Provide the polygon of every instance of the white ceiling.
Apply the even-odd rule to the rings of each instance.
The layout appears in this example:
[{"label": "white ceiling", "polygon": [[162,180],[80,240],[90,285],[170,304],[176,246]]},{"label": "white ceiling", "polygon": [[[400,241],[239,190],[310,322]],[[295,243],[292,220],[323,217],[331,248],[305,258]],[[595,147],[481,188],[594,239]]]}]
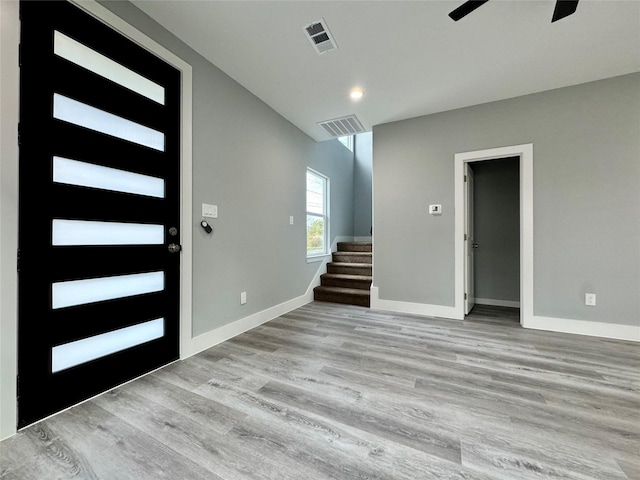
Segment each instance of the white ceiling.
[{"label": "white ceiling", "polygon": [[[459,22],[453,22],[447,14],[465,0],[379,1],[247,1],[133,0],[134,4],[310,136],[320,141],[330,138],[317,122],[355,113],[366,128],[389,122],[640,71],[640,0],[581,0],[576,14],[551,24],[555,0],[492,0]],[[319,56],[306,38],[302,27],[321,18],[325,20],[339,48]],[[347,93],[355,86],[365,90],[365,97],[359,102],[351,101]]]}]

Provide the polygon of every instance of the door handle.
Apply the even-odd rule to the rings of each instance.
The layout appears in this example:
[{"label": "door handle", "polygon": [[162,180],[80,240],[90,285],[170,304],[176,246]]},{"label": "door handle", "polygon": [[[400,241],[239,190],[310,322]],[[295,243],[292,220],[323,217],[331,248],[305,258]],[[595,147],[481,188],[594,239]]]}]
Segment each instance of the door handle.
[{"label": "door handle", "polygon": [[182,249],[181,245],[173,243],[172,243],[168,245],[168,249],[170,253],[177,253],[181,251]]},{"label": "door handle", "polygon": [[472,246],[472,248],[476,249],[478,248],[478,244],[477,243],[473,243]]}]

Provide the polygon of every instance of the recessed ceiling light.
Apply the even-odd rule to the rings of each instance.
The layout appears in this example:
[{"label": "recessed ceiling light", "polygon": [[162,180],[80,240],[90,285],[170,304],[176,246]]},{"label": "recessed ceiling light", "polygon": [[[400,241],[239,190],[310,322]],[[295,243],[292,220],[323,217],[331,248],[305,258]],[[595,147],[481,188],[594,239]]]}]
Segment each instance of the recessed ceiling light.
[{"label": "recessed ceiling light", "polygon": [[364,93],[364,91],[360,88],[353,88],[350,92],[350,98],[353,100],[359,100],[363,97]]}]

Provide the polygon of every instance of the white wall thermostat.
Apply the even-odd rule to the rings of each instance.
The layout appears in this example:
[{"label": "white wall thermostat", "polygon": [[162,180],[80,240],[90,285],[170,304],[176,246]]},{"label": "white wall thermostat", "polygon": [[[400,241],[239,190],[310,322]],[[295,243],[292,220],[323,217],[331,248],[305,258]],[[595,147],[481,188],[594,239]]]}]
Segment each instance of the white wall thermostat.
[{"label": "white wall thermostat", "polygon": [[441,204],[436,204],[432,205],[429,205],[429,214],[432,215],[441,215],[442,211],[442,208]]}]

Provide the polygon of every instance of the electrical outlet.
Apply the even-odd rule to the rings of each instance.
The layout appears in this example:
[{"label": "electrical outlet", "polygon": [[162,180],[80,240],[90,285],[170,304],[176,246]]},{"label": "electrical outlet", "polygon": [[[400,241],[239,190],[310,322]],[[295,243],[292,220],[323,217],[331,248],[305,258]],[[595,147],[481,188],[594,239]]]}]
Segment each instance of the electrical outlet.
[{"label": "electrical outlet", "polygon": [[240,304],[242,305],[246,304],[247,300],[247,293],[245,292],[241,292],[240,297]]},{"label": "electrical outlet", "polygon": [[585,305],[590,306],[596,306],[596,294],[592,293],[586,293],[585,296]]},{"label": "electrical outlet", "polygon": [[289,223],[290,225],[294,225],[294,218],[295,217],[291,216],[289,218]]}]

